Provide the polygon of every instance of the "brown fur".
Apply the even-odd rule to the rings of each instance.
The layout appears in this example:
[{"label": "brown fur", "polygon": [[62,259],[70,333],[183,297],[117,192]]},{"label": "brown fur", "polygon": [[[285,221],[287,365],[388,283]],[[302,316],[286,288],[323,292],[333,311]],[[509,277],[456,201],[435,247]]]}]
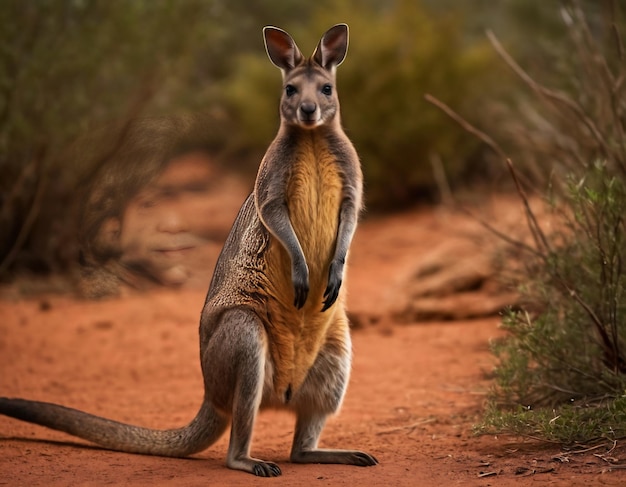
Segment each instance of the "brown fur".
[{"label": "brown fur", "polygon": [[291,263],[286,251],[276,240],[272,240],[267,255],[269,281],[275,284],[272,295],[290,297],[285,304],[273,299],[269,307],[272,319],[267,325],[271,338],[269,348],[274,368],[274,385],[276,393],[281,397],[291,384],[294,393],[300,387],[325,340],[330,326],[346,326],[345,319],[339,320],[335,317],[336,309],[343,306],[343,302],[336,303],[328,311],[321,313],[324,292],[327,284],[328,268],[334,252],[341,195],[341,186],[334,156],[329,152],[325,140],[316,133],[304,133],[298,141],[297,157],[293,164],[287,187],[287,199],[289,203],[289,216],[309,267],[310,277],[309,298],[301,310],[294,309],[290,279]]}]

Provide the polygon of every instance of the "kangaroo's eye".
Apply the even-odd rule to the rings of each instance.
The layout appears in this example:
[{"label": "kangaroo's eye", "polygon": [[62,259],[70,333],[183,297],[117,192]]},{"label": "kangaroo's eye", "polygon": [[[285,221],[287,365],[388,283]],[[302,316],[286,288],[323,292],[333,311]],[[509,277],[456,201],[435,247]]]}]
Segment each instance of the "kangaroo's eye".
[{"label": "kangaroo's eye", "polygon": [[286,85],[285,89],[285,93],[287,97],[290,97],[294,95],[297,91],[297,90],[294,86],[289,84],[290,85]]},{"label": "kangaroo's eye", "polygon": [[332,86],[329,84],[325,84],[322,88],[321,92],[325,95],[330,96],[332,93]]}]

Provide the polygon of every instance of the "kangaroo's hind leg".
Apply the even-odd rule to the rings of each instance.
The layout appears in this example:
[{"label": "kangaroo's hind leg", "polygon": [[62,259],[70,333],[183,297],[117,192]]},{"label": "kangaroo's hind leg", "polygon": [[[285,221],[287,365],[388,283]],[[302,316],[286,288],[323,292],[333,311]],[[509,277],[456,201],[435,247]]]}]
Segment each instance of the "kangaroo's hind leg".
[{"label": "kangaroo's hind leg", "polygon": [[227,466],[233,469],[245,471],[261,477],[272,477],[281,475],[281,470],[275,463],[263,461],[250,456],[250,448],[254,424],[261,401],[263,389],[266,351],[266,342],[265,333],[261,322],[253,312],[240,308],[222,313],[216,330],[211,337],[203,357],[203,362],[207,394],[219,409],[232,412],[231,434],[227,457]]},{"label": "kangaroo's hind leg", "polygon": [[318,441],[328,416],[336,412],[339,408],[343,399],[349,378],[351,362],[351,346],[347,322],[344,316],[346,326],[339,329],[337,335],[329,338],[319,354],[304,383],[294,400],[297,418],[290,460],[295,463],[343,464],[362,466],[370,466],[379,463],[371,454],[356,450],[324,449],[318,448]]}]

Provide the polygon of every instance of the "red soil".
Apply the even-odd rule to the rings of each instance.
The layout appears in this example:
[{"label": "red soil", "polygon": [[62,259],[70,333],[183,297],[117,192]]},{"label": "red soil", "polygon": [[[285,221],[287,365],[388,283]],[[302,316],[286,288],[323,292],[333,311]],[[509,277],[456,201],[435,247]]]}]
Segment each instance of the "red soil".
[{"label": "red soil", "polygon": [[[391,316],[406,296],[402,295],[420,259],[447,244],[453,258],[458,257],[451,242],[462,242],[478,226],[468,218],[446,212],[426,211],[368,220],[361,225],[352,253],[349,281],[350,308],[361,325],[353,333],[355,359],[350,387],[340,414],[328,422],[320,446],[364,449],[379,458],[380,466],[364,467],[289,464],[288,458],[294,422],[289,413],[265,412],[258,417],[252,454],[279,463],[284,475],[274,479],[260,479],[224,468],[228,434],[205,452],[188,459],[172,459],[126,454],[104,450],[56,432],[0,416],[0,485],[287,485],[291,486],[332,485],[490,486],[531,485],[625,485],[626,471],[610,467],[626,455],[623,449],[568,453],[555,446],[509,437],[473,436],[472,427],[480,418],[494,360],[488,349],[489,340],[499,335],[497,317],[465,321],[398,324]],[[28,298],[5,297],[0,304],[0,395],[56,402],[115,419],[149,427],[162,428],[182,426],[194,416],[203,395],[197,348],[197,322],[205,294],[197,290],[157,290],[98,302],[82,301],[65,295]],[[516,211],[519,205],[508,203],[500,208]]]}]

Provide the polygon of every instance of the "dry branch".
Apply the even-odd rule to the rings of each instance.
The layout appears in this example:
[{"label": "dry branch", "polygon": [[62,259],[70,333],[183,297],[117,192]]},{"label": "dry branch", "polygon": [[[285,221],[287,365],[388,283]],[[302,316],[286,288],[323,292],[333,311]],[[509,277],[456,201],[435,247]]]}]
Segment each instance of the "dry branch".
[{"label": "dry branch", "polygon": [[519,177],[511,160],[500,146],[494,139],[471,124],[446,104],[429,94],[425,94],[425,99],[439,108],[451,118],[455,121],[465,130],[477,137],[485,143],[505,161],[524,207],[529,228],[539,251],[539,255],[544,255],[544,251],[550,251],[550,247],[547,238],[538,223],[535,215],[530,206],[528,198],[522,187]]},{"label": "dry branch", "polygon": [[[521,68],[502,46],[492,31],[488,30],[486,35],[496,51],[510,68],[534,91],[548,100],[554,102],[567,108],[581,121],[593,136],[601,148],[603,153],[606,157],[610,157],[611,151],[608,144],[603,135],[597,126],[580,105],[563,92],[550,89],[537,82],[527,73]],[[619,161],[614,161],[617,162],[621,170],[626,174],[626,167]]]}]

